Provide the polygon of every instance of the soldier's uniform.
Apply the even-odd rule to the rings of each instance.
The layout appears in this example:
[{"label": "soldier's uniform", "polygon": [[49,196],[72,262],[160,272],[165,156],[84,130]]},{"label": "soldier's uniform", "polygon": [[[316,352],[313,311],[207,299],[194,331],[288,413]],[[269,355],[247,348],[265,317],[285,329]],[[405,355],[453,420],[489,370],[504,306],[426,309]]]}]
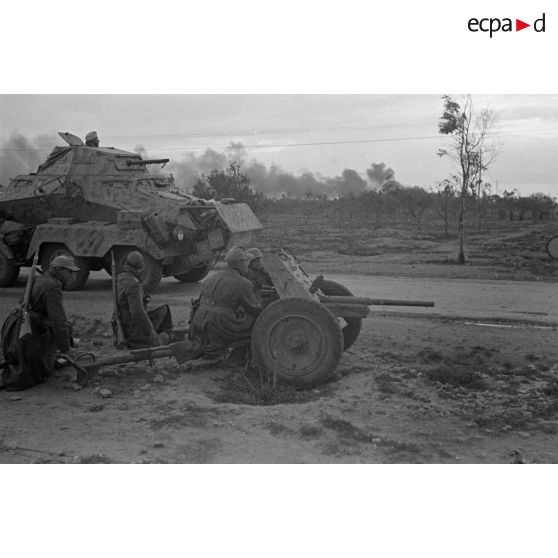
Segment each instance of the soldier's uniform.
[{"label": "soldier's uniform", "polygon": [[245,251],[239,248],[233,248],[227,255],[228,268],[208,278],[203,285],[199,300],[199,304],[192,318],[190,337],[199,339],[203,347],[210,350],[223,348],[234,342],[250,339],[252,327],[255,319],[262,310],[262,306],[254,296],[252,283],[242,275],[246,272],[247,257]]},{"label": "soldier's uniform", "polygon": [[257,248],[252,248],[245,251],[249,257],[246,277],[252,282],[253,290],[258,300],[265,306],[278,298],[274,290],[274,286],[270,276],[265,270],[262,265],[262,261],[263,253]]},{"label": "soldier's uniform", "polygon": [[[147,312],[145,303],[146,297],[139,279],[139,275],[144,264],[143,258],[140,253],[134,251],[128,255],[123,266],[123,271],[117,275],[117,303],[120,321],[126,338],[126,342],[130,349],[161,345],[162,341],[158,334],[173,327],[169,309],[167,305],[155,309],[151,312]],[[168,336],[165,341],[168,342]]]},{"label": "soldier's uniform", "polygon": [[44,381],[53,373],[56,357],[56,351],[71,353],[71,326],[67,320],[62,298],[62,291],[71,279],[71,273],[79,271],[71,257],[60,255],[52,260],[48,271],[43,275],[34,278],[29,299],[31,328],[31,332],[20,335],[24,318],[20,307],[11,313],[2,326],[1,337],[4,360],[0,365],[1,375],[0,386],[12,390],[26,389]]},{"label": "soldier's uniform", "polygon": [[35,277],[30,297],[31,314],[31,323],[33,330],[37,330],[41,329],[41,322],[46,322],[50,327],[57,350],[66,353],[70,349],[71,343],[71,328],[66,316],[65,310],[63,305],[62,288],[62,284],[59,279],[47,271],[44,275]]}]

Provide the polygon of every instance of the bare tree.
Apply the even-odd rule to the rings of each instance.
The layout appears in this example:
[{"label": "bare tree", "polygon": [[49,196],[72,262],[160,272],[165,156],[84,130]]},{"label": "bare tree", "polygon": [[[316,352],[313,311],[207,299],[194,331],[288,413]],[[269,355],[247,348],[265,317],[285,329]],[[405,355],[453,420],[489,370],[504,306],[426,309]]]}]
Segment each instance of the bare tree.
[{"label": "bare tree", "polygon": [[458,217],[459,247],[458,260],[459,264],[465,264],[464,243],[464,225],[465,203],[466,198],[474,195],[483,173],[493,161],[496,155],[496,145],[488,140],[495,121],[494,113],[486,108],[476,112],[470,95],[466,96],[461,105],[451,97],[447,95],[443,97],[444,103],[444,111],[439,122],[439,133],[450,137],[450,146],[438,150],[438,155],[442,157],[447,156],[456,162],[458,170],[460,206]]},{"label": "bare tree", "polygon": [[450,216],[452,212],[452,206],[455,200],[455,191],[456,177],[452,176],[451,178],[447,178],[437,183],[435,187],[438,202],[436,206],[439,215],[443,216],[444,222],[444,233],[445,237],[448,237],[448,228]]},{"label": "bare tree", "polygon": [[407,214],[414,218],[417,226],[417,230],[421,231],[422,220],[423,216],[430,208],[433,204],[433,199],[429,193],[423,188],[419,186],[414,186],[412,187],[405,187],[400,190],[400,194],[399,196],[400,202]]},{"label": "bare tree", "polygon": [[492,185],[488,182],[479,181],[476,197],[476,201],[477,217],[478,221],[477,230],[481,233],[483,226],[483,221],[486,229],[487,218],[489,207],[493,199],[491,192],[492,190]]}]

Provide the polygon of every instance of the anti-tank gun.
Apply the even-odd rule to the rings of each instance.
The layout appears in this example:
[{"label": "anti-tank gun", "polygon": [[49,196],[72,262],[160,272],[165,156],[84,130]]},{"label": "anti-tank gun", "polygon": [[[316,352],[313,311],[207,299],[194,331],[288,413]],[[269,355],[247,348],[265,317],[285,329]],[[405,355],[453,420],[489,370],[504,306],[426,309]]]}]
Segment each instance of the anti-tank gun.
[{"label": "anti-tank gun", "polygon": [[[343,355],[356,341],[361,331],[362,321],[369,313],[369,306],[402,306],[433,307],[435,302],[427,301],[383,299],[364,297],[355,297],[345,286],[319,275],[313,279],[308,275],[290,254],[283,250],[263,252],[263,265],[271,283],[262,285],[260,294],[266,292],[264,308],[254,324],[250,341],[233,345],[223,349],[224,353],[236,348],[250,346],[251,361],[254,365],[275,375],[287,383],[299,387],[309,387],[326,379],[334,373]],[[195,339],[174,343],[167,346],[141,349],[81,364],[81,377],[86,378],[104,366],[172,357],[180,364],[196,359],[205,354],[208,348],[201,346]]]},{"label": "anti-tank gun", "polygon": [[170,159],[144,159],[138,154],[110,147],[89,147],[73,134],[59,133],[68,145],[55,148],[33,174],[15,176],[3,190],[0,200],[0,212],[8,216],[6,222],[0,226],[0,286],[13,285],[20,267],[29,265],[38,250],[40,266],[45,270],[53,258],[60,254],[71,255],[80,269],[69,286],[69,290],[84,287],[90,271],[105,270],[111,272],[111,252],[115,253],[118,270],[129,251],[140,250],[147,264],[142,282],[145,290],[153,291],[163,277],[172,276],[183,282],[197,282],[206,275],[221,253],[236,245],[251,245],[261,225],[248,205],[240,203],[224,203],[199,199],[178,189],[171,174],[150,174],[148,167],[155,164],[165,165]]}]

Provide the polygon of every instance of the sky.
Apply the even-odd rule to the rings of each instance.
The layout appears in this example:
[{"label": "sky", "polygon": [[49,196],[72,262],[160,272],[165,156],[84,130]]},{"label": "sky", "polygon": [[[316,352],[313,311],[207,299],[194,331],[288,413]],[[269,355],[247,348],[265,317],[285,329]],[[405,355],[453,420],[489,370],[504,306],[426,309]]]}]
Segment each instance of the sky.
[{"label": "sky", "polygon": [[[152,157],[168,157],[177,163],[187,153],[201,154],[207,148],[226,153],[231,142],[241,142],[246,148],[246,159],[257,160],[267,165],[276,164],[286,171],[297,174],[308,171],[328,177],[340,175],[345,168],[355,169],[365,178],[365,171],[371,164],[383,162],[395,171],[395,178],[404,185],[430,187],[453,172],[452,162],[437,156],[436,151],[444,145],[444,138],[438,134],[437,127],[443,104],[442,93],[418,95],[407,94],[335,95],[240,94],[194,95],[100,95],[0,94],[0,156],[6,156],[14,134],[20,134],[47,154],[53,146],[63,144],[56,132],[68,131],[82,137],[90,130],[97,130],[102,144],[133,151],[141,147]],[[513,188],[526,195],[537,192],[558,196],[558,95],[485,95],[473,95],[474,107],[492,109],[497,117],[492,139],[498,146],[499,154],[486,175],[496,194]]]}]

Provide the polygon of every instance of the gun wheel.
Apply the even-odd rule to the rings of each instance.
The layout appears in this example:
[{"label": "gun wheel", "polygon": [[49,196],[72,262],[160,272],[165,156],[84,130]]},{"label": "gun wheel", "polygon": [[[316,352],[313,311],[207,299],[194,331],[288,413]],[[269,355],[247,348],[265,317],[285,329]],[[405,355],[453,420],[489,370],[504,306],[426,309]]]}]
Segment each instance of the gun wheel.
[{"label": "gun wheel", "polygon": [[337,318],[324,306],[316,300],[297,298],[284,298],[273,303],[264,309],[255,322],[252,332],[252,352],[255,365],[259,366],[294,386],[310,386],[331,376],[337,367],[343,351],[343,339]]},{"label": "gun wheel", "polygon": [[[362,326],[362,318],[347,318],[343,317],[341,318],[346,324],[341,325],[343,338],[344,350],[348,350],[353,344],[359,336]],[[330,280],[323,280],[320,287],[320,291],[327,296],[354,296],[348,288],[341,284]]]}]

